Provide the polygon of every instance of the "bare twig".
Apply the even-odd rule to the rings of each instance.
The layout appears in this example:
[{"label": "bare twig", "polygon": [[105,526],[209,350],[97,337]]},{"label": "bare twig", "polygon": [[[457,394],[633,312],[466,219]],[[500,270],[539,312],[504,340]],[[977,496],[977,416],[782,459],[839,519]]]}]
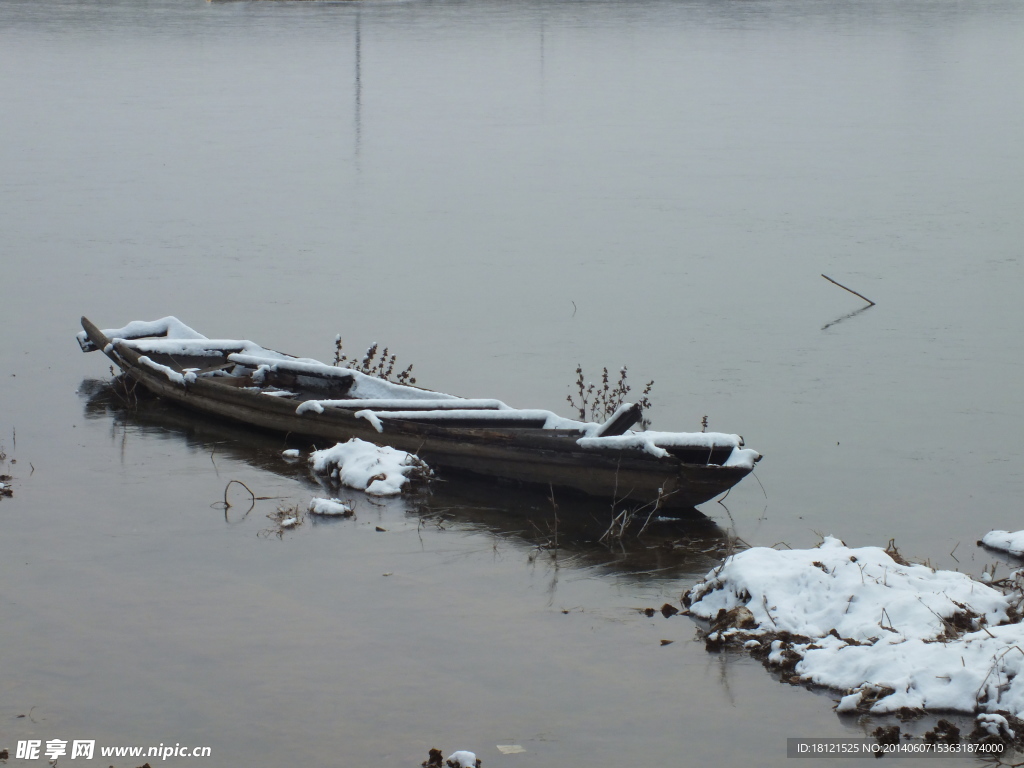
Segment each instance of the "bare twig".
[{"label": "bare twig", "polygon": [[225,509],[232,507],[228,499],[228,490],[232,484],[238,484],[245,488],[250,494],[252,502],[251,507],[255,505],[256,497],[254,493],[244,482],[232,479],[226,484],[224,491],[224,505]]},{"label": "bare twig", "polygon": [[830,282],[847,291],[857,296],[870,304],[868,305],[874,306],[875,302],[872,301],[866,297],[859,293],[837,282],[831,278],[826,275],[822,274],[820,275]]},{"label": "bare twig", "polygon": [[753,471],[751,471],[751,475],[756,479],[767,501],[768,498],[765,490],[763,485],[759,479]]},{"label": "bare twig", "polygon": [[559,524],[558,511],[558,507],[554,497],[553,485],[549,482],[550,500],[552,505],[554,520],[554,548],[557,552],[559,546],[558,529]]},{"label": "bare twig", "polygon": [[244,482],[232,479],[226,485],[224,491],[223,508],[225,512],[233,506],[228,499],[228,490],[232,484],[236,484],[240,485],[250,493],[251,499],[251,504],[246,514],[255,506],[255,502],[261,500],[272,500],[286,498],[284,497],[262,496],[256,496],[254,493]]}]

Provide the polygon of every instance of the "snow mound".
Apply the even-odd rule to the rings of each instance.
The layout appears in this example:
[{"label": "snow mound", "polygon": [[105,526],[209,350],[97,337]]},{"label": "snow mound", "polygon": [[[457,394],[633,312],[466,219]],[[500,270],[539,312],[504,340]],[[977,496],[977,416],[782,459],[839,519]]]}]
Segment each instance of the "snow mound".
[{"label": "snow mound", "polygon": [[353,515],[353,508],[337,499],[314,498],[310,500],[308,508],[309,513],[322,516],[341,516],[348,517]]},{"label": "snow mound", "polygon": [[452,753],[447,760],[447,765],[451,768],[476,768],[478,761],[475,753],[463,750]]},{"label": "snow mound", "polygon": [[415,455],[389,447],[376,445],[353,437],[349,442],[335,444],[332,448],[311,452],[309,460],[313,471],[319,474],[328,474],[343,485],[377,496],[398,495],[410,478],[423,478],[431,476],[430,468]]},{"label": "snow mound", "polygon": [[836,711],[894,712],[902,707],[970,712],[1006,711],[1024,717],[1024,650],[1024,626],[1017,622],[1017,601],[997,590],[960,573],[907,564],[893,551],[875,547],[851,548],[829,536],[817,549],[782,551],[757,547],[732,556],[683,596],[691,614],[712,621],[708,647],[732,643],[742,644],[793,681],[809,682],[846,692]]},{"label": "snow mound", "polygon": [[991,548],[1006,552],[1012,555],[1020,557],[1024,557],[1024,531],[1011,532],[1002,530],[993,530],[986,534],[981,541],[982,544]]}]

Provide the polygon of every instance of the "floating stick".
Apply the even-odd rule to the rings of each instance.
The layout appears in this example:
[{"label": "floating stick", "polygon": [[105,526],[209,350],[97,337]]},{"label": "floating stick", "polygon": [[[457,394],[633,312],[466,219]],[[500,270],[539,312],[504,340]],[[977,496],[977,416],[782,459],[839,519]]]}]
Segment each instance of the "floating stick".
[{"label": "floating stick", "polygon": [[874,306],[875,302],[872,301],[866,297],[859,293],[837,282],[826,275],[822,274],[820,275],[830,282],[847,291],[857,296],[870,304],[868,305]]}]

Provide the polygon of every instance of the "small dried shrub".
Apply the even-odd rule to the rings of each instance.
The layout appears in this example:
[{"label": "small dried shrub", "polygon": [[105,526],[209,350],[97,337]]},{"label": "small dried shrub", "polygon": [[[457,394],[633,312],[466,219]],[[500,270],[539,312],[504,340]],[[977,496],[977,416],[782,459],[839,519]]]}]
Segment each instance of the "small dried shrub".
[{"label": "small dried shrub", "polygon": [[[625,402],[632,388],[627,380],[628,376],[627,367],[623,366],[619,371],[618,381],[612,381],[607,367],[603,368],[600,386],[587,382],[582,367],[579,363],[576,369],[577,378],[575,384],[576,393],[567,395],[567,401],[576,412],[581,420],[605,421]],[[649,396],[654,384],[652,379],[644,386],[640,398],[634,402],[646,411],[651,407]],[[644,419],[641,423],[645,429],[650,423]]]},{"label": "small dried shrub", "polygon": [[392,377],[396,368],[397,356],[389,353],[387,346],[381,352],[377,343],[373,343],[366,351],[361,359],[349,358],[343,351],[343,344],[340,334],[335,338],[335,350],[334,365],[348,368],[372,376],[404,385],[415,384],[417,380],[412,375],[413,365],[411,364]]}]

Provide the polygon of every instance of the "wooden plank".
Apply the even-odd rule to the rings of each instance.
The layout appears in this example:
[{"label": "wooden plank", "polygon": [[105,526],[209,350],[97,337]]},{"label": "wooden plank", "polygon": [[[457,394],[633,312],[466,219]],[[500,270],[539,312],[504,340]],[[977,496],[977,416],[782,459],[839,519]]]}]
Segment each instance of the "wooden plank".
[{"label": "wooden plank", "polygon": [[606,437],[622,435],[631,427],[637,423],[642,419],[643,412],[641,406],[634,404],[628,409],[616,414],[612,420],[602,425],[596,436]]}]

